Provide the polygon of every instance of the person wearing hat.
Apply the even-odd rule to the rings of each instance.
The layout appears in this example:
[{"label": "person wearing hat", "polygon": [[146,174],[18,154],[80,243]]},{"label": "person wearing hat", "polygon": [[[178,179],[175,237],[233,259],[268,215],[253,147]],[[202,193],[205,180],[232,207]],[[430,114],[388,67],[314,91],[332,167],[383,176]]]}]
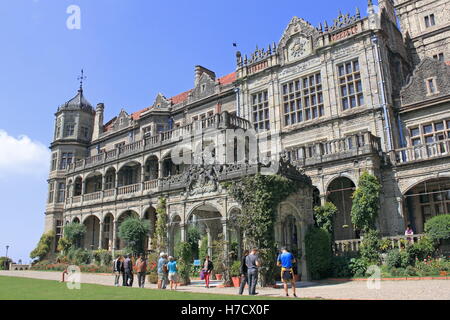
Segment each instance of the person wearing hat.
[{"label": "person wearing hat", "polygon": [[158,282],[158,289],[166,289],[166,288],[168,281],[168,277],[167,279],[168,273],[167,264],[168,262],[166,253],[162,252],[161,251],[160,256],[160,257],[157,264]]},{"label": "person wearing hat", "polygon": [[293,266],[296,261],[292,253],[291,253],[284,247],[280,250],[282,251],[277,260],[277,264],[281,269],[281,278],[283,282],[285,292],[287,297],[289,296],[288,289],[288,282],[291,282],[294,297],[296,297],[296,284],[293,270]]},{"label": "person wearing hat", "polygon": [[170,289],[173,290],[173,287],[176,291],[177,287],[177,273],[178,269],[177,268],[177,264],[175,260],[171,255],[169,258],[169,261],[167,265],[168,269],[168,278],[170,282]]}]

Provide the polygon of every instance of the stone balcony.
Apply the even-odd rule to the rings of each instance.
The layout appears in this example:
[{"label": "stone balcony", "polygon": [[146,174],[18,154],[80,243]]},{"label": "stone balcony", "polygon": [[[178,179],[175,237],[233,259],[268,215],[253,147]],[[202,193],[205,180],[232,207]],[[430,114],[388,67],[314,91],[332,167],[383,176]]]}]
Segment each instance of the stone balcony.
[{"label": "stone balcony", "polygon": [[226,112],[206,118],[169,131],[162,132],[154,136],[147,137],[143,139],[109,151],[77,161],[69,165],[66,172],[72,174],[90,168],[104,165],[111,162],[116,161],[129,156],[137,155],[144,152],[164,147],[177,142],[187,137],[195,136],[202,133],[214,130],[231,129],[240,129],[247,130],[252,128],[251,123],[245,119],[232,115]]},{"label": "stone balcony", "polygon": [[397,165],[401,165],[419,162],[434,159],[450,156],[450,139],[448,139],[433,143],[407,147],[406,148],[398,149],[390,153],[390,158],[392,163]]},{"label": "stone balcony", "polygon": [[380,138],[373,135],[369,132],[355,134],[347,137],[329,141],[315,143],[289,150],[295,154],[294,159],[294,163],[300,167],[305,167],[323,164],[326,163],[343,159],[347,159],[371,154],[380,155],[382,151]]}]

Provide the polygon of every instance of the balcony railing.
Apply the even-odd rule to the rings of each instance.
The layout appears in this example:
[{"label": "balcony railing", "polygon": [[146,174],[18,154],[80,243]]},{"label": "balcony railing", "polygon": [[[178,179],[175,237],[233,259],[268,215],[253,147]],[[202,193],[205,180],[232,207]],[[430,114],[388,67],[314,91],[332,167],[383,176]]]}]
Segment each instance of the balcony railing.
[{"label": "balcony railing", "polygon": [[139,183],[137,184],[136,184],[125,186],[119,187],[117,190],[117,194],[120,195],[128,194],[133,193],[140,191],[141,184]]},{"label": "balcony railing", "polygon": [[181,138],[201,132],[205,130],[217,128],[215,129],[234,129],[241,128],[245,130],[251,128],[250,122],[242,118],[232,115],[231,116],[227,111],[207,118],[199,120],[181,127],[179,127],[169,131],[161,132],[157,135],[149,137],[143,139],[109,151],[77,161],[71,164],[67,168],[68,172],[73,172],[97,165],[103,164],[107,162],[112,161],[121,157],[136,154],[145,150],[179,141]]},{"label": "balcony railing", "polygon": [[102,198],[102,191],[98,191],[100,192],[96,192],[83,195],[83,201],[91,201],[98,200]]},{"label": "balcony railing", "polygon": [[367,154],[378,154],[382,151],[381,146],[380,138],[374,136],[369,132],[362,133],[356,134],[347,137],[329,141],[315,143],[291,149],[291,157],[296,164],[300,166],[305,166],[357,156]]},{"label": "balcony railing", "polygon": [[[359,251],[361,244],[363,240],[361,239],[351,239],[347,240],[340,240],[334,242],[334,251],[336,255],[341,255],[347,253],[355,253]],[[422,234],[416,234],[418,235],[406,236],[402,236],[384,237],[383,239],[390,240],[391,249],[397,248],[399,249],[403,248],[405,243],[409,242],[410,243],[414,243],[418,241],[426,235]]]},{"label": "balcony railing", "polygon": [[155,180],[145,181],[143,184],[144,188],[143,189],[144,191],[151,190],[157,190],[159,186],[159,179],[153,179]]},{"label": "balcony railing", "polygon": [[438,158],[450,155],[450,139],[428,144],[425,144],[416,146],[412,146],[396,150],[391,154],[391,161],[396,164],[403,164],[412,162]]}]

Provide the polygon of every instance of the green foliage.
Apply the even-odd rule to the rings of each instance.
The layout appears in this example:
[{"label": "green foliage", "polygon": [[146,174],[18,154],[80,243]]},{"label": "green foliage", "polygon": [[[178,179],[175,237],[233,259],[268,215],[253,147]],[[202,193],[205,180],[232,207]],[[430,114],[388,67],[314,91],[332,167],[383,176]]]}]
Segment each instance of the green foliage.
[{"label": "green foliage", "polygon": [[198,258],[199,256],[199,247],[198,243],[201,238],[201,235],[199,230],[195,227],[190,227],[187,232],[187,241],[191,246],[192,254],[194,259]]},{"label": "green foliage", "polygon": [[423,237],[417,242],[412,245],[407,247],[407,251],[409,255],[411,263],[413,264],[415,260],[419,260],[421,261],[425,259],[434,255],[436,251],[436,243],[433,241],[428,237]]},{"label": "green foliage", "polygon": [[143,242],[149,231],[150,226],[149,221],[145,220],[141,220],[137,218],[129,217],[123,221],[120,225],[119,230],[119,237],[124,240],[128,249],[135,255],[139,254],[144,252]]},{"label": "green foliage", "polygon": [[356,229],[367,231],[375,228],[375,223],[379,210],[379,199],[381,188],[381,186],[377,178],[365,171],[360,178],[358,187],[352,196],[353,200],[351,212],[351,216],[352,222]]},{"label": "green foliage", "polygon": [[380,249],[381,241],[380,233],[376,230],[369,230],[365,235],[363,240],[361,244],[359,252],[361,257],[371,264],[376,264],[380,263],[380,257],[381,247]]},{"label": "green foliage", "polygon": [[179,243],[178,243],[175,249],[175,254],[179,259],[177,260],[177,264],[179,272],[179,274],[182,280],[182,283],[187,285],[190,284],[190,276],[191,268],[193,260],[192,252],[190,243],[185,242],[181,242]]},{"label": "green foliage", "polygon": [[260,248],[260,257],[263,262],[263,268],[261,268],[261,282],[263,286],[274,283],[277,270],[274,257],[276,257],[276,247],[274,235],[274,224],[276,220],[277,205],[305,184],[302,182],[295,181],[276,175],[258,175],[243,177],[241,180],[230,183],[224,185],[232,196],[239,202],[243,210],[243,214],[238,217],[238,224],[245,232],[247,241],[249,246],[254,246]]},{"label": "green foliage", "polygon": [[350,263],[351,257],[345,256],[334,256],[332,257],[331,272],[331,276],[337,278],[349,278],[353,276],[352,272],[350,268]]},{"label": "green foliage", "polygon": [[64,237],[70,242],[72,247],[79,248],[81,247],[81,242],[87,230],[86,226],[83,224],[73,222],[64,226]]},{"label": "green foliage", "polygon": [[55,233],[52,231],[45,233],[41,236],[36,248],[30,253],[30,258],[35,259],[43,260],[50,252],[52,243],[55,237]]},{"label": "green foliage", "polygon": [[107,250],[96,250],[92,252],[93,258],[96,264],[99,265],[110,265],[112,262],[112,254]]},{"label": "green foliage", "polygon": [[405,268],[409,266],[410,264],[410,257],[407,251],[403,250],[394,249],[390,251],[389,251],[386,258],[386,265],[390,268]]},{"label": "green foliage", "polygon": [[168,227],[167,229],[168,219],[166,205],[166,199],[160,196],[156,211],[156,227],[155,231],[156,243],[158,252],[167,252],[167,243],[168,241],[167,237]]},{"label": "green foliage", "polygon": [[199,251],[199,259],[204,262],[206,255],[208,255],[208,239],[207,235],[206,235],[202,237],[201,240]]},{"label": "green foliage", "polygon": [[7,270],[8,266],[9,268],[9,263],[13,261],[9,258],[5,257],[0,257],[0,270]]},{"label": "green foliage", "polygon": [[240,275],[240,261],[234,261],[230,268],[230,276],[233,277],[239,277]]},{"label": "green foliage", "polygon": [[352,275],[356,277],[361,277],[365,276],[365,274],[370,264],[366,259],[362,258],[351,258],[349,264],[349,268]]},{"label": "green foliage", "polygon": [[331,266],[332,260],[331,241],[331,237],[329,233],[323,229],[315,227],[310,227],[305,236],[306,258],[308,264],[308,268],[311,274],[312,280],[318,280],[326,277],[329,273]]},{"label": "green foliage", "polygon": [[338,211],[338,210],[334,204],[330,202],[326,202],[323,206],[314,208],[314,218],[318,227],[323,229],[330,233],[331,234],[333,234],[333,220],[336,215]]},{"label": "green foliage", "polygon": [[437,241],[443,240],[450,239],[450,214],[443,215],[439,215],[432,218],[425,223],[425,232],[432,240]]},{"label": "green foliage", "polygon": [[80,265],[86,265],[90,264],[93,259],[93,257],[92,252],[85,249],[79,248],[72,248],[68,251],[67,256],[67,258],[71,264]]},{"label": "green foliage", "polygon": [[65,237],[63,237],[59,239],[58,243],[57,250],[61,252],[68,252],[68,251],[71,247],[72,246],[72,242]]}]

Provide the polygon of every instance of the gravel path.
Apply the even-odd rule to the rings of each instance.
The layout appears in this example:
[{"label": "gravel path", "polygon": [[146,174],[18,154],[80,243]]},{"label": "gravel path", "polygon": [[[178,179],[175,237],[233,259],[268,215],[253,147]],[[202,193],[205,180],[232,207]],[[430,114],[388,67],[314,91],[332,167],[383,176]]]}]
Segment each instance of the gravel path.
[{"label": "gravel path", "polygon": [[[343,299],[358,299],[371,300],[375,299],[390,300],[450,300],[450,280],[410,280],[406,281],[380,281],[380,289],[368,289],[366,281],[340,282],[326,282],[308,283],[304,282],[298,283],[298,296],[306,298]],[[8,276],[32,278],[50,280],[61,280],[61,272],[19,271],[0,271],[0,276]],[[200,282],[194,282],[194,285],[185,287],[179,287],[179,291],[219,293],[220,294],[236,294],[238,289],[232,288],[215,288],[205,289]],[[105,285],[112,286],[114,281],[112,275],[82,273],[81,282],[86,283]],[[259,288],[259,295],[264,296],[280,296],[284,294],[283,289]],[[145,288],[156,289],[156,285],[152,285],[147,282]],[[135,276],[134,286],[136,286],[137,280]]]}]

